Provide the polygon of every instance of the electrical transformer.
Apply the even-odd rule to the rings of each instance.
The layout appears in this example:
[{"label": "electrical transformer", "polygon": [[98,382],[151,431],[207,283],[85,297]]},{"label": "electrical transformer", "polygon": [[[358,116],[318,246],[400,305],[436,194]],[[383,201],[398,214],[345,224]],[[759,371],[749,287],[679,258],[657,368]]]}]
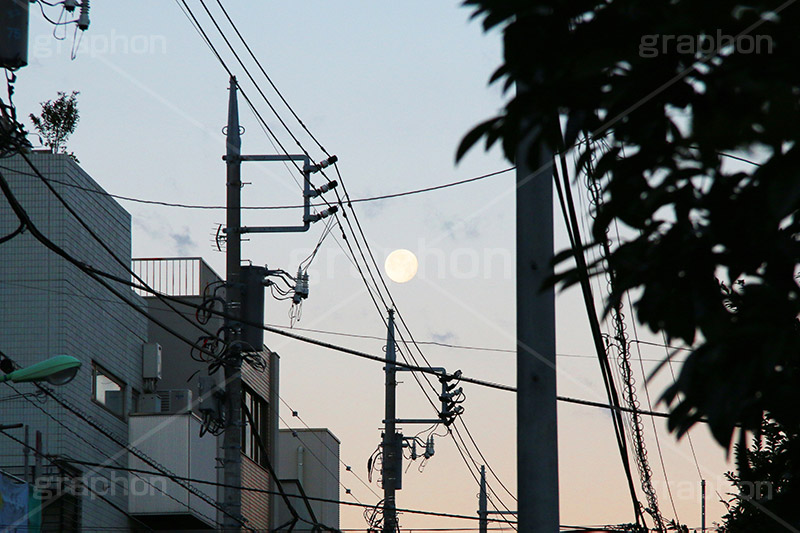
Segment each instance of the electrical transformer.
[{"label": "electrical transformer", "polygon": [[27,65],[28,61],[29,5],[29,1],[11,0],[0,0],[0,49],[0,63],[3,68],[16,69]]},{"label": "electrical transformer", "polygon": [[261,351],[263,346],[263,336],[264,331],[261,326],[264,322],[264,308],[265,290],[264,281],[267,271],[266,267],[250,265],[241,267],[242,299],[241,313],[242,323],[242,333],[241,338],[243,342],[242,351]]}]

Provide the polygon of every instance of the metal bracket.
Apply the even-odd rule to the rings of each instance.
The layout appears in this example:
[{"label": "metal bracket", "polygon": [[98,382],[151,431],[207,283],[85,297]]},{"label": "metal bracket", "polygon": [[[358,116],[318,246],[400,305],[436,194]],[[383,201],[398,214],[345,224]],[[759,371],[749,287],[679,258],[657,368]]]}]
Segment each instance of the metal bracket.
[{"label": "metal bracket", "polygon": [[[312,195],[310,176],[312,170],[309,156],[302,154],[297,154],[293,155],[240,155],[237,160],[244,162],[249,161],[264,162],[287,161],[303,161],[303,177],[304,181],[303,190],[303,226],[265,226],[239,227],[239,234],[252,233],[275,233],[304,232],[309,230],[311,222],[315,221],[310,213],[310,199]],[[223,155],[223,160],[228,160]]]},{"label": "metal bracket", "polygon": [[[395,424],[426,424],[426,425],[442,423],[442,420],[438,419],[395,419]],[[385,424],[386,422],[384,419],[383,423]]]}]

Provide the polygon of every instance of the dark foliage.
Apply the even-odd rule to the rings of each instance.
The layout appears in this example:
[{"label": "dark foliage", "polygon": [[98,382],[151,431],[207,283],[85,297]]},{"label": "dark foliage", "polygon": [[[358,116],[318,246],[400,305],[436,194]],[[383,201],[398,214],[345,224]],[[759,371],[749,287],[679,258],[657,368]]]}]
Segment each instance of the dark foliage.
[{"label": "dark foliage", "polygon": [[760,432],[753,439],[750,447],[742,440],[735,446],[737,473],[730,472],[725,475],[733,485],[735,491],[726,502],[729,511],[723,517],[721,533],[783,532],[800,527],[800,511],[796,499],[798,480],[796,475],[800,458],[800,441],[797,434],[787,434],[778,424],[765,418]]},{"label": "dark foliage", "polygon": [[[760,1],[746,3],[709,0],[619,0],[595,1],[467,0],[486,28],[503,27],[506,60],[493,77],[493,81],[526,89],[510,99],[500,115],[479,125],[463,139],[456,156],[460,157],[481,139],[489,146],[499,141],[512,162],[520,137],[530,135],[535,139],[529,154],[538,154],[542,144],[556,151],[562,144],[558,118],[566,118],[566,146],[588,137],[592,142],[581,146],[583,164],[597,157],[592,176],[603,188],[604,200],[592,229],[597,241],[616,223],[633,235],[608,258],[617,282],[609,307],[633,289],[637,318],[652,330],[695,346],[677,380],[662,397],[671,406],[670,427],[680,435],[705,416],[718,442],[728,448],[738,424],[757,431],[765,411],[791,432],[800,427],[800,337],[797,318],[800,308],[797,276],[800,193],[800,57],[800,6]],[[760,166],[731,165],[722,153],[752,154],[763,162]],[[761,46],[759,53],[743,53],[749,35]],[[723,47],[710,51],[701,35],[710,36]],[[555,280],[567,284],[575,281],[575,271]],[[733,41],[720,43],[719,35],[732,36]]]}]

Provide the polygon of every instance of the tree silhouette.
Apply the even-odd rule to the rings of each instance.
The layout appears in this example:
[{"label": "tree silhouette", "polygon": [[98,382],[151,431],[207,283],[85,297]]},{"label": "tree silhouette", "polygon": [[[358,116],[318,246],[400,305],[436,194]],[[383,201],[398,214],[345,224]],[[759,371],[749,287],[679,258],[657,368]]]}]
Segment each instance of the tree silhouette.
[{"label": "tree silhouette", "polygon": [[[534,169],[543,150],[575,149],[579,167],[602,192],[591,231],[596,244],[619,227],[625,241],[616,243],[606,261],[589,264],[590,275],[611,267],[616,281],[606,304],[610,309],[630,293],[638,320],[670,341],[682,341],[693,347],[675,382],[661,397],[670,407],[669,427],[680,436],[704,418],[717,441],[729,450],[736,430],[760,431],[764,414],[781,427],[788,440],[797,442],[800,431],[800,287],[798,283],[800,241],[800,43],[797,39],[800,10],[790,2],[731,2],[720,0],[466,0],[487,31],[496,28],[503,30],[504,60],[491,81],[524,88],[509,98],[500,114],[478,125],[465,136],[457,152],[458,159],[479,141],[501,144],[508,159],[515,162],[521,139],[531,139],[526,157]],[[578,281],[574,268],[552,280],[564,286]],[[800,475],[797,461],[788,465],[795,477]],[[792,527],[800,527],[796,513],[790,515]],[[786,488],[800,502],[795,485]],[[732,158],[757,159],[747,165]]]},{"label": "tree silhouette", "polygon": [[760,432],[753,437],[751,447],[747,447],[743,438],[735,447],[737,473],[729,472],[725,476],[734,486],[736,493],[730,494],[730,499],[726,503],[728,511],[723,517],[720,531],[724,533],[783,532],[788,530],[781,521],[797,524],[800,519],[800,510],[793,496],[797,490],[797,465],[800,458],[796,439],[791,439],[783,429],[775,422],[765,418]]}]

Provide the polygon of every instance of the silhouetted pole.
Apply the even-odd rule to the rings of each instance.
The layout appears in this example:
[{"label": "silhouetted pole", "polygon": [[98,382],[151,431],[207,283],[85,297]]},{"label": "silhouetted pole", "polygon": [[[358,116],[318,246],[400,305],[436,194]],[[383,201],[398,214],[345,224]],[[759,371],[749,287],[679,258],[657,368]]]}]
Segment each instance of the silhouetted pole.
[{"label": "silhouetted pole", "polygon": [[396,359],[394,323],[394,310],[390,309],[388,320],[386,354],[387,363],[385,369],[385,419],[382,443],[383,458],[382,463],[382,479],[384,495],[383,533],[396,533],[398,529],[395,494],[398,487],[398,481],[402,464],[399,464],[402,459],[402,451],[396,435],[396,367],[394,363]]},{"label": "silhouetted pole", "polygon": [[240,232],[241,220],[241,142],[239,128],[236,79],[232,76],[230,80],[226,152],[227,219],[226,224],[226,305],[225,330],[229,347],[229,363],[224,365],[226,388],[226,420],[223,441],[224,503],[223,531],[239,531],[241,522],[237,519],[241,516],[241,453],[242,421],[241,350],[238,341],[241,335],[241,325],[238,321],[241,313],[242,289],[240,281],[241,265],[241,236]]},{"label": "silhouetted pole", "polygon": [[479,518],[479,533],[488,533],[488,514],[487,495],[485,471],[485,467],[483,464],[481,467],[480,487],[479,494],[479,508],[478,512]]},{"label": "silhouetted pole", "polygon": [[707,532],[706,531],[706,480],[702,479],[701,482],[701,529],[703,533]]},{"label": "silhouetted pole", "polygon": [[[552,202],[553,154],[545,149],[538,153],[531,153],[531,137],[520,141],[516,157],[517,175],[516,209],[517,339],[517,444],[518,468],[518,532],[557,533],[559,529],[559,510],[555,356],[555,309],[553,288],[541,291],[543,282],[552,274],[551,259],[553,255],[553,206]],[[517,89],[518,95],[526,90],[518,83]]]}]

